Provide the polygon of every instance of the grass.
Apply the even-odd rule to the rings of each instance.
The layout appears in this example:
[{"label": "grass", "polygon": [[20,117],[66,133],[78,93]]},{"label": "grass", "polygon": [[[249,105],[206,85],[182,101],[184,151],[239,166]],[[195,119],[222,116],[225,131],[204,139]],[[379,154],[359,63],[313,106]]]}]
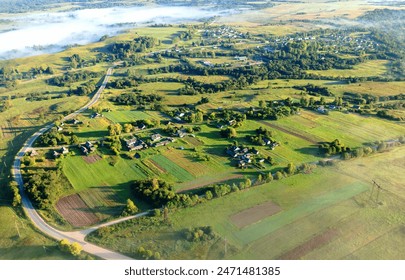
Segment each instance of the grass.
[{"label": "grass", "polygon": [[189,181],[194,179],[194,176],[178,165],[163,155],[156,155],[151,157],[151,159],[170,174],[177,178],[178,182],[182,182]]},{"label": "grass", "polygon": [[314,74],[322,76],[343,77],[369,77],[380,76],[386,73],[388,61],[386,60],[370,60],[372,61],[367,61],[354,66],[353,69],[334,69],[318,71],[319,70],[308,70],[307,73]]},{"label": "grass", "polygon": [[116,123],[129,123],[133,122],[137,120],[149,119],[153,118],[148,112],[128,110],[124,110],[126,111],[115,111],[107,112],[103,113],[104,116],[110,120]]},{"label": "grass", "polygon": [[239,232],[235,234],[235,237],[240,240],[239,243],[245,245],[254,241],[290,223],[307,215],[321,210],[339,202],[350,198],[369,189],[369,185],[356,182],[327,193],[303,202],[295,207],[265,219],[260,222],[243,229]]},{"label": "grass", "polygon": [[142,179],[146,178],[150,174],[145,174],[145,170],[140,168],[139,164],[134,160],[130,160],[119,158],[117,164],[114,166],[110,165],[106,157],[103,159],[91,164],[86,163],[81,156],[69,156],[63,160],[63,168],[64,172],[74,188],[78,191],[94,187],[113,186],[124,184],[128,184],[132,180]]},{"label": "grass", "polygon": [[[405,146],[388,152],[356,160],[342,162],[334,167],[316,169],[313,174],[298,175],[212,200],[194,207],[178,210],[169,214],[171,230],[164,226],[152,230],[153,240],[161,240],[160,247],[165,257],[170,258],[179,253],[180,249],[173,245],[182,239],[174,234],[185,228],[200,226],[211,225],[222,239],[226,238],[230,250],[224,258],[237,259],[276,259],[287,253],[292,252],[301,245],[312,244],[308,251],[296,252],[295,257],[309,259],[376,259],[403,259],[403,252],[399,249],[405,242],[402,235],[404,218],[397,209],[403,209],[403,199],[398,192],[404,195],[404,188],[395,188],[396,184],[404,179],[400,166],[404,159],[403,153]],[[283,211],[240,230],[230,222],[230,217],[236,213],[263,203],[271,201],[282,207]],[[386,188],[394,193],[383,192],[380,197],[380,205],[370,200],[371,177],[366,175],[375,172],[387,179],[384,184]],[[321,236],[327,232],[333,233],[320,243],[314,245],[310,242],[317,236]],[[148,231],[143,231],[141,239],[137,239],[137,244],[148,244],[149,236]],[[123,231],[132,231],[129,224],[127,228],[119,229],[116,234],[123,236]],[[116,236],[109,239],[117,238],[115,244],[121,244],[126,238]],[[395,163],[394,175],[390,173],[388,165]],[[191,253],[181,255],[186,259],[195,257]],[[215,256],[224,259],[223,250]],[[388,167],[383,170],[378,169],[380,165]],[[360,173],[358,168],[366,168]],[[171,237],[166,238],[171,231]],[[106,242],[105,246],[112,246]]]},{"label": "grass", "polygon": [[341,140],[347,145],[351,147],[357,147],[378,140],[386,140],[395,138],[405,133],[404,127],[399,124],[392,122],[388,122],[377,118],[365,117],[355,114],[347,114],[339,112],[332,112],[328,115],[324,115],[309,111],[301,111],[302,114],[281,120],[276,124],[281,126],[286,127],[296,132],[305,134],[308,133],[319,139],[327,141],[332,141],[337,138]]},{"label": "grass", "polygon": [[24,218],[16,214],[16,213],[11,207],[5,206],[0,206],[0,224],[2,225],[0,229],[0,259],[7,260],[59,260],[72,259],[72,258],[59,250],[57,246],[56,242],[42,235]]}]

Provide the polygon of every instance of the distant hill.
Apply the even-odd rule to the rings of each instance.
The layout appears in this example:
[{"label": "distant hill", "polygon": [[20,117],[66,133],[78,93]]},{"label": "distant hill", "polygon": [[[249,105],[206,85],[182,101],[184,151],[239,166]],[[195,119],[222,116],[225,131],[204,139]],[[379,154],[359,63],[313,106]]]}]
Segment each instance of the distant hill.
[{"label": "distant hill", "polygon": [[31,11],[42,11],[54,8],[60,8],[66,5],[66,9],[102,8],[121,6],[130,6],[154,4],[172,6],[217,6],[223,8],[229,7],[230,8],[240,7],[255,8],[259,8],[268,7],[272,5],[270,0],[263,0],[259,1],[251,0],[0,0],[0,13],[21,13]]}]

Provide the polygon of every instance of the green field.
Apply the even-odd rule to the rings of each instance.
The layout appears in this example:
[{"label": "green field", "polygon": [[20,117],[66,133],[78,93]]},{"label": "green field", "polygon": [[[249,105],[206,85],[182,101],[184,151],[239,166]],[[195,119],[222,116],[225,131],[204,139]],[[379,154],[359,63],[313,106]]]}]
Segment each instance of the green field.
[{"label": "green field", "polygon": [[10,207],[4,206],[0,206],[0,224],[2,225],[0,228],[0,259],[5,260],[48,260],[53,259],[58,260],[73,259],[68,255],[61,252],[58,248],[56,242],[38,233],[26,218],[20,216]]},{"label": "green field", "polygon": [[[135,242],[135,247],[142,246],[165,253],[167,258],[180,258],[195,257],[195,249],[191,250],[188,255],[183,252],[181,246],[174,250],[172,245],[176,243],[181,244],[182,237],[174,233],[188,227],[211,225],[221,237],[222,250],[203,254],[200,258],[254,259],[300,258],[311,259],[379,259],[388,256],[394,259],[403,258],[403,252],[397,249],[405,243],[401,230],[404,220],[398,209],[404,209],[403,202],[404,189],[392,189],[389,170],[379,171],[378,165],[403,162],[403,152],[405,147],[395,149],[391,152],[351,161],[343,162],[336,167],[319,168],[311,175],[298,175],[275,182],[254,187],[248,190],[232,194],[186,209],[180,209],[170,214],[171,225],[173,234],[169,235],[167,227],[153,228],[153,240],[166,240],[157,244],[151,243],[147,232],[143,232]],[[281,207],[283,211],[239,230],[229,219],[234,214],[271,200]],[[384,186],[393,193],[381,192],[378,205],[374,200],[376,195],[369,197],[372,185],[370,177],[363,179],[368,171],[385,179]],[[117,237],[121,233],[132,229],[129,224],[126,228],[119,230],[115,236],[113,247],[124,251],[130,254],[131,250],[125,243],[127,239]],[[228,254],[224,256],[224,238],[228,244]],[[352,167],[367,169],[359,175]],[[108,242],[103,245],[110,246]],[[395,238],[386,243],[390,238]],[[400,178],[404,179],[403,173]]]},{"label": "green field", "polygon": [[308,70],[307,73],[314,74],[322,76],[343,77],[369,77],[380,76],[384,74],[387,70],[387,66],[388,60],[373,60],[371,61],[367,61],[353,67],[353,69],[335,69],[318,71],[316,70]]},{"label": "green field", "polygon": [[162,155],[158,155],[151,157],[151,159],[167,172],[177,178],[178,182],[183,182],[191,180],[194,178],[191,174],[166,157]]},{"label": "green field", "polygon": [[113,111],[111,112],[107,112],[103,113],[104,116],[110,120],[116,123],[131,123],[137,120],[138,120],[148,119],[155,118],[146,112],[140,111]]},{"label": "green field", "polygon": [[129,160],[119,159],[115,166],[110,165],[107,159],[103,159],[91,164],[86,163],[81,156],[74,156],[68,157],[63,161],[63,170],[74,188],[79,191],[93,187],[113,186],[127,184],[133,180],[142,179],[146,178],[149,174],[145,173],[145,170],[139,167],[139,162]]}]

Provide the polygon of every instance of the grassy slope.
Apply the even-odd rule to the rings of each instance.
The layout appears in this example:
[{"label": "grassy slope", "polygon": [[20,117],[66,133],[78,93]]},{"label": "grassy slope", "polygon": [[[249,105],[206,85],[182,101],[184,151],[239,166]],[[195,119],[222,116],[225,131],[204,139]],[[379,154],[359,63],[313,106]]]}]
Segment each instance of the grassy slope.
[{"label": "grassy slope", "polygon": [[56,242],[49,239],[38,233],[25,218],[18,217],[12,208],[5,206],[0,206],[0,225],[1,223],[0,232],[0,259],[7,260],[15,260],[13,259],[28,260],[32,259],[39,260],[46,260],[53,259],[57,260],[70,259],[72,258],[61,252],[57,247]]}]

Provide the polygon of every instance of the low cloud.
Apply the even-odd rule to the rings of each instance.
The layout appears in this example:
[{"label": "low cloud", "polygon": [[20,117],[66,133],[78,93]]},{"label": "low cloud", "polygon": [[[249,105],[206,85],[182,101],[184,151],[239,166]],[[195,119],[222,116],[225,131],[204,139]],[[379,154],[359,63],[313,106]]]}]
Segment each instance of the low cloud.
[{"label": "low cloud", "polygon": [[103,35],[113,35],[135,26],[150,23],[177,23],[190,21],[230,13],[227,11],[213,11],[190,7],[157,7],[153,8],[141,7],[121,8],[88,9],[69,12],[53,13],[38,13],[8,18],[13,21],[16,28],[13,30],[0,33],[0,59],[7,59],[61,51],[69,45],[80,44],[85,44],[96,41]]}]

